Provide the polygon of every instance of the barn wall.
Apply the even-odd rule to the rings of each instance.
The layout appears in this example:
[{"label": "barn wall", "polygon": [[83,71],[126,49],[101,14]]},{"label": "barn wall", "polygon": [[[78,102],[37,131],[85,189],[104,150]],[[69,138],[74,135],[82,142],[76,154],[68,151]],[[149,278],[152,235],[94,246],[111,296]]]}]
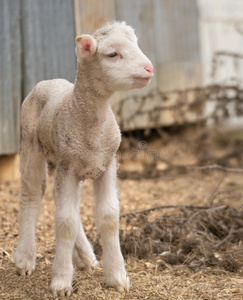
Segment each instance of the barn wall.
[{"label": "barn wall", "polygon": [[56,78],[64,78],[72,82],[75,80],[76,68],[75,45],[75,34],[73,0],[53,0],[49,1],[41,0],[0,0],[0,155],[7,155],[18,153],[19,149],[20,133],[20,111],[21,103],[25,97],[40,80]]},{"label": "barn wall", "polygon": [[[197,11],[196,0],[132,0],[128,1],[120,0],[53,0],[49,1],[41,0],[0,0],[0,133],[0,155],[17,153],[19,148],[20,130],[20,103],[40,79],[65,78],[70,81],[74,82],[76,69],[75,46],[74,39],[76,35],[84,33],[92,33],[105,22],[113,20],[125,20],[130,25],[134,27],[139,39],[139,44],[144,53],[150,58],[155,68],[155,75],[150,85],[143,89],[116,93],[112,98],[112,106],[122,130],[130,130],[171,125],[176,121],[174,115],[169,111],[163,111],[164,99],[161,95],[161,91],[170,91],[166,104],[176,102],[175,98],[171,92],[176,89],[184,89],[200,85],[201,81],[200,56],[198,36]],[[195,114],[189,121],[196,120]]]}]

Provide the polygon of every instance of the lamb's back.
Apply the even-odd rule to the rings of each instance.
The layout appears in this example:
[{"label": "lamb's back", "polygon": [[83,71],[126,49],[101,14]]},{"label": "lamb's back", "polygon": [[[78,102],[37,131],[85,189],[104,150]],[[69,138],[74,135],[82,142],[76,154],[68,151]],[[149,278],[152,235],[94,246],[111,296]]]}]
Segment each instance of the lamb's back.
[{"label": "lamb's back", "polygon": [[50,80],[40,81],[28,95],[25,99],[22,105],[22,112],[21,123],[23,130],[30,131],[36,131],[40,120],[40,117],[44,115],[46,116],[46,120],[52,118],[51,114],[55,113],[56,108],[65,97],[73,88],[73,84],[68,81],[64,79],[54,79]]}]

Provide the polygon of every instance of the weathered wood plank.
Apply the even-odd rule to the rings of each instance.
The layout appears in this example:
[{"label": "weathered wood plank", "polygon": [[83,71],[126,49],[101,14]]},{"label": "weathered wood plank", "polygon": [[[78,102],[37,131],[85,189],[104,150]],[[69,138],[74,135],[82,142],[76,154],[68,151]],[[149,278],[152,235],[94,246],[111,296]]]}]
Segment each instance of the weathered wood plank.
[{"label": "weathered wood plank", "polygon": [[76,35],[85,34],[93,34],[95,30],[102,26],[107,22],[113,21],[115,18],[115,5],[114,0],[98,0],[100,1],[94,0],[74,0],[75,20]]}]

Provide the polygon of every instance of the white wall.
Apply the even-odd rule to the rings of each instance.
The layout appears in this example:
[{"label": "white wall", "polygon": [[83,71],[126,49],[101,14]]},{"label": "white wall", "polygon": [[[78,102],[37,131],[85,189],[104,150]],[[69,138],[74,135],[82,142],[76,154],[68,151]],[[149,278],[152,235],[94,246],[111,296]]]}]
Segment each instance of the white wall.
[{"label": "white wall", "polygon": [[[202,85],[223,83],[226,84],[228,83],[243,84],[243,0],[197,0],[199,12],[200,45],[201,49],[202,67]],[[243,118],[239,118],[232,117],[229,124],[236,125],[243,124]],[[206,114],[213,108],[211,104],[206,107]]]},{"label": "white wall", "polygon": [[[197,0],[199,9],[200,38],[203,73],[203,84],[219,83],[233,77],[243,81],[243,0]],[[224,55],[215,55],[219,52],[224,52]],[[213,58],[215,59],[213,64]]]}]

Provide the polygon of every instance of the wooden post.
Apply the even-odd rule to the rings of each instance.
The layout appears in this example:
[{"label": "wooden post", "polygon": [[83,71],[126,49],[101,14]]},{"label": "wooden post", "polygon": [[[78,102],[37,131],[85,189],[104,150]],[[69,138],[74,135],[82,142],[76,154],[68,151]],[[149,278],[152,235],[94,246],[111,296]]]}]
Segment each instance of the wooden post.
[{"label": "wooden post", "polygon": [[0,156],[0,181],[6,181],[18,179],[20,177],[19,168],[19,155],[15,154],[16,155],[8,155]]}]

